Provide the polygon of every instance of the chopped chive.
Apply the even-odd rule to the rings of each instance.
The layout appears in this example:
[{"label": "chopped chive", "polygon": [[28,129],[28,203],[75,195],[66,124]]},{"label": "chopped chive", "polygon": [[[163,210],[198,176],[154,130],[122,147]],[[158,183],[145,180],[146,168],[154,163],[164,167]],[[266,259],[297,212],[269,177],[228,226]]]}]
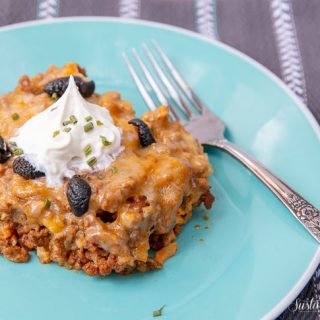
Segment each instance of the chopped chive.
[{"label": "chopped chive", "polygon": [[117,173],[118,171],[119,170],[115,167],[113,166],[110,168],[113,174]]},{"label": "chopped chive", "polygon": [[10,141],[9,144],[11,146],[17,147],[17,146],[16,142],[12,141]]},{"label": "chopped chive", "polygon": [[63,126],[66,126],[72,123],[70,120],[65,120],[67,121],[63,121]]},{"label": "chopped chive", "polygon": [[106,139],[107,138],[101,135],[100,136],[101,140],[103,145],[106,146],[112,145],[111,144],[111,142]]},{"label": "chopped chive", "polygon": [[57,107],[55,107],[50,110],[51,112],[57,109]]},{"label": "chopped chive", "polygon": [[87,132],[91,131],[94,127],[94,126],[92,122],[87,123],[84,127],[84,131]]},{"label": "chopped chive", "polygon": [[158,317],[162,315],[162,311],[165,306],[164,304],[159,310],[157,310],[153,311],[153,317]]},{"label": "chopped chive", "polygon": [[90,158],[87,162],[87,164],[91,167],[95,166],[94,165],[97,161],[96,157],[94,157]]},{"label": "chopped chive", "polygon": [[90,155],[92,151],[92,148],[90,144],[86,145],[83,151],[84,151],[85,155],[86,156]]},{"label": "chopped chive", "polygon": [[51,201],[47,199],[46,198],[44,205],[44,209],[46,210],[50,209],[51,203]]},{"label": "chopped chive", "polygon": [[71,115],[70,118],[71,123],[76,124],[78,122],[77,118],[73,115]]},{"label": "chopped chive", "polygon": [[16,148],[13,152],[13,153],[15,156],[19,156],[23,154],[24,153],[22,149],[20,148]]},{"label": "chopped chive", "polygon": [[56,92],[54,92],[51,96],[52,99],[56,101],[58,98],[58,96]]},{"label": "chopped chive", "polygon": [[86,116],[85,119],[87,122],[91,121],[93,119],[92,116],[88,115],[90,116]]},{"label": "chopped chive", "polygon": [[100,120],[96,120],[97,127],[98,126],[102,126],[103,124]]},{"label": "chopped chive", "polygon": [[12,116],[11,116],[14,121],[18,120],[20,117],[18,113],[13,113]]},{"label": "chopped chive", "polygon": [[54,130],[52,137],[54,138],[60,134],[60,130],[56,130],[55,132]]},{"label": "chopped chive", "polygon": [[69,132],[73,129],[69,128],[71,127],[67,127],[63,129],[63,131],[68,133]]}]

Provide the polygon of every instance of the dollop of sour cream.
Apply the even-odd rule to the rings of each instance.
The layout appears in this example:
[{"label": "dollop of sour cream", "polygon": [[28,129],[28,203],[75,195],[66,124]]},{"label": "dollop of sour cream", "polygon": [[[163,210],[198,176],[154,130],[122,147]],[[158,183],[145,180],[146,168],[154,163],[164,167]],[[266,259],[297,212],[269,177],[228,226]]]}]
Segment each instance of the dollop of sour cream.
[{"label": "dollop of sour cream", "polygon": [[18,131],[16,136],[10,140],[16,143],[17,147],[23,150],[24,157],[39,170],[45,173],[47,186],[59,186],[63,184],[63,178],[66,177],[70,178],[76,173],[83,171],[98,171],[108,167],[123,149],[121,145],[121,129],[114,125],[113,121],[109,113],[105,108],[88,102],[81,95],[72,75],[69,80],[69,84],[64,94],[52,105],[44,111],[36,115],[26,122]]}]

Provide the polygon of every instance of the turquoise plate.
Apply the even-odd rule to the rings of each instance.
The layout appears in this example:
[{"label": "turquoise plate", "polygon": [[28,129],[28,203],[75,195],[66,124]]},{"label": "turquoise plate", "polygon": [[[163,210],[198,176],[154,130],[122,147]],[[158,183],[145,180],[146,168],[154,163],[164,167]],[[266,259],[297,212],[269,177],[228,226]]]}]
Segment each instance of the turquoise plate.
[{"label": "turquoise plate", "polygon": [[[204,221],[204,209],[197,210],[179,238],[179,251],[160,271],[128,276],[112,275],[106,278],[90,278],[81,272],[69,271],[54,265],[41,265],[35,256],[27,264],[15,264],[1,258],[0,265],[0,320],[23,319],[27,320],[88,319],[142,320],[152,319],[152,311],[165,305],[162,319],[186,320],[203,319],[245,319],[274,318],[291,302],[307,282],[320,260],[320,253],[316,242],[269,191],[255,177],[229,156],[217,150],[207,149],[215,171],[210,180],[217,200],[209,214],[210,221]],[[205,103],[224,120],[228,128],[228,137],[260,160],[314,204],[320,208],[319,186],[320,176],[319,163],[320,157],[319,128],[309,112],[277,78],[251,59],[228,47],[183,30],[153,23],[112,19],[78,18],[39,23],[30,23],[2,28],[0,32],[0,91],[4,93],[14,88],[21,74],[33,75],[44,70],[51,64],[61,65],[69,61],[75,61],[86,68],[90,78],[96,80],[98,91],[119,90],[125,99],[131,100],[139,115],[146,109],[125,67],[121,53],[152,39],[157,40]],[[193,227],[197,224],[201,225],[199,231]]]}]

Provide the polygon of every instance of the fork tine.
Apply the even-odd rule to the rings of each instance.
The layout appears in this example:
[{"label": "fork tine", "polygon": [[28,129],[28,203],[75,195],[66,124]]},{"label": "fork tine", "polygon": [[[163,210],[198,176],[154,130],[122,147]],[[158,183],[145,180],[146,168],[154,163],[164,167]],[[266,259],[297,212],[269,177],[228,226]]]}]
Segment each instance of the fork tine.
[{"label": "fork tine", "polygon": [[174,87],[169,80],[162,70],[160,66],[146,45],[147,44],[143,44],[142,46],[148,57],[159,77],[168,91],[173,100],[188,117],[193,117],[194,115],[191,109],[189,108],[184,100],[179,93]]},{"label": "fork tine", "polygon": [[133,48],[132,50],[133,54],[141,69],[151,87],[154,91],[159,101],[162,105],[168,106],[171,117],[175,120],[180,121],[183,119],[181,117],[170,104],[164,93],[163,93],[161,88],[160,88],[142,60],[135,49]]},{"label": "fork tine", "polygon": [[175,80],[182,91],[194,104],[199,111],[202,112],[207,109],[206,108],[200,99],[185,81],[177,70],[173,65],[166,54],[164,52],[159,45],[155,40],[152,40],[153,44],[155,48],[159,54],[163,62],[166,66],[172,76]]},{"label": "fork tine", "polygon": [[133,54],[136,60],[140,66],[144,74],[150,85],[154,91],[157,97],[161,104],[166,105],[170,104],[169,103],[167,99],[162,92],[160,88],[155,81],[145,65],[137,53],[138,52],[134,49],[132,49]]},{"label": "fork tine", "polygon": [[[123,57],[130,73],[133,79],[137,86],[139,91],[148,107],[152,112],[156,109],[157,105],[152,98],[148,92],[140,78],[136,72],[134,68],[129,59],[125,53],[122,53]],[[173,109],[167,100],[163,95],[164,98],[163,102],[167,101],[164,105],[168,106],[169,110],[170,117],[174,120],[178,121],[182,121],[182,117],[178,114],[174,108]],[[136,57],[140,60],[142,65],[138,64],[140,65],[143,72],[145,74],[144,70],[145,71],[149,72],[148,71],[147,69],[143,70],[142,66],[143,64],[145,68],[145,66],[136,53]],[[150,73],[150,79],[152,79],[153,81],[153,79]],[[132,52],[135,52],[134,48]],[[149,79],[147,79],[149,81],[149,85],[150,83]],[[160,90],[161,94],[163,93]],[[152,89],[154,89],[153,86]],[[159,101],[162,103],[160,100]]]},{"label": "fork tine", "polygon": [[156,109],[156,105],[147,91],[139,77],[135,71],[134,67],[133,66],[124,52],[122,55],[124,59],[130,73],[133,79],[137,86],[139,91],[148,107],[151,111],[154,111]]}]

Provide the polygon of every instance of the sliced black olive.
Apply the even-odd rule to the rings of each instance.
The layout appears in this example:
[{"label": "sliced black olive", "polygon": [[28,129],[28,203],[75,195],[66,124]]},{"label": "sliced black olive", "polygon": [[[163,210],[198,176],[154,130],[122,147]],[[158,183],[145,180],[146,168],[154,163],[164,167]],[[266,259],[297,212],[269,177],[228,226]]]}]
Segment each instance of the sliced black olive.
[{"label": "sliced black olive", "polygon": [[95,87],[95,82],[93,81],[89,81],[85,82],[80,79],[81,81],[81,86],[80,84],[78,85],[76,80],[77,87],[78,86],[83,97],[89,97],[94,93]]},{"label": "sliced black olive", "polygon": [[82,216],[83,214],[87,212],[91,195],[91,188],[89,184],[79,176],[78,175],[74,175],[70,180],[68,183],[67,188],[67,198],[70,206],[74,214],[78,217]]},{"label": "sliced black olive", "polygon": [[152,143],[156,143],[156,141],[150,129],[147,124],[140,119],[136,119],[138,118],[128,121],[128,123],[133,125],[137,127],[138,129],[139,140],[142,147],[146,147],[152,144]]},{"label": "sliced black olive", "polygon": [[3,164],[8,161],[11,157],[12,155],[10,151],[4,153],[0,153],[0,163]]},{"label": "sliced black olive", "polygon": [[19,157],[15,159],[13,163],[13,171],[23,177],[28,180],[31,179],[35,179],[39,177],[41,177],[45,175],[44,173],[38,170],[28,161],[23,157]]},{"label": "sliced black olive", "polygon": [[[49,82],[44,86],[44,90],[47,94],[51,96],[55,94],[59,97],[61,97],[66,90],[68,86],[69,82],[69,77],[61,77]],[[74,79],[76,84],[79,89],[80,92],[83,97],[88,97],[92,95],[95,89],[95,85],[94,81],[87,81],[89,82],[84,81],[81,77],[75,76],[74,75]]]},{"label": "sliced black olive", "polygon": [[4,163],[9,160],[12,155],[9,149],[8,148],[6,143],[4,139],[0,136],[0,163]]},{"label": "sliced black olive", "polygon": [[3,138],[0,136],[0,152],[6,152],[7,150],[7,146]]}]

